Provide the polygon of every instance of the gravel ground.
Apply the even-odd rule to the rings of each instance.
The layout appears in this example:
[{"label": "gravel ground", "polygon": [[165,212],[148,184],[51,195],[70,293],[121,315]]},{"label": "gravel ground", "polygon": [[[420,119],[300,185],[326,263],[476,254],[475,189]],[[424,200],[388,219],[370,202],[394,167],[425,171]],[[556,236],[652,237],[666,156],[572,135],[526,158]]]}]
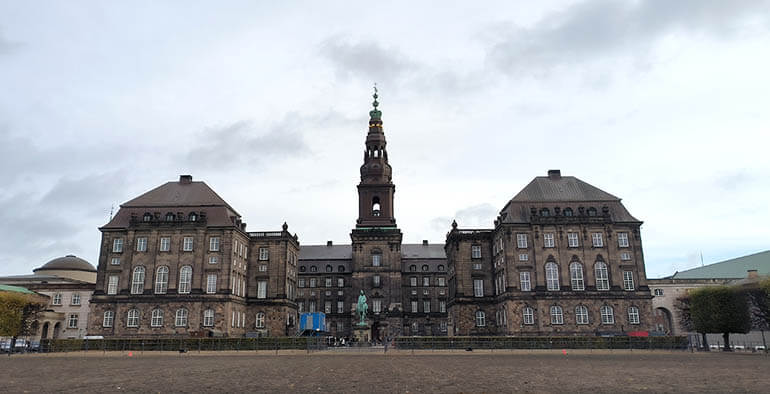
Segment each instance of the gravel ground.
[{"label": "gravel ground", "polygon": [[451,392],[679,392],[770,392],[770,357],[761,354],[741,353],[706,353],[627,351],[526,351],[463,352],[391,351],[386,354],[351,350],[308,353],[296,351],[250,353],[236,352],[189,353],[185,354],[146,352],[79,353],[1,356],[0,363],[3,379],[0,392],[335,392]]}]

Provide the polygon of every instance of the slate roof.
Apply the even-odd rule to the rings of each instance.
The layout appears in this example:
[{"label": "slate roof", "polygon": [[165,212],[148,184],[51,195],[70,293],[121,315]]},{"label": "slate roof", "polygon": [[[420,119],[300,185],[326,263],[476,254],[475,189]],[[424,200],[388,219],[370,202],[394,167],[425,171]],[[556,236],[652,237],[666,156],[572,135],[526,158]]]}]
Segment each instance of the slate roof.
[{"label": "slate roof", "polygon": [[676,279],[710,279],[714,278],[735,279],[747,278],[747,270],[757,270],[757,275],[764,276],[770,275],[770,250],[766,251],[760,252],[699,267],[675,273],[671,278]]},{"label": "slate roof", "polygon": [[[299,259],[302,260],[347,260],[352,259],[352,249],[351,245],[301,245]],[[402,244],[401,249],[403,259],[446,259],[446,257],[443,244],[431,244],[427,245],[419,244]]]},{"label": "slate roof", "polygon": [[402,244],[401,250],[402,252],[402,258],[407,259],[446,259],[446,256],[443,244],[430,244],[426,245],[422,244]]}]

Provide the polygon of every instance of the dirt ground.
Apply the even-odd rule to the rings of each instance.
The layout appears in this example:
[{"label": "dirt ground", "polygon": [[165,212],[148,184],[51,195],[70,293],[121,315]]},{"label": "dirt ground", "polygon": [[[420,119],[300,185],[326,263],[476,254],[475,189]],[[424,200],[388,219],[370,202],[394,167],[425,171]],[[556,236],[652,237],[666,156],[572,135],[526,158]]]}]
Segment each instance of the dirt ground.
[{"label": "dirt ground", "polygon": [[266,352],[159,353],[155,352],[113,352],[105,354],[101,352],[0,356],[0,392],[330,392],[393,392],[408,393],[433,392],[660,392],[770,392],[770,357],[762,354],[740,353],[709,353],[630,351],[567,351],[566,356],[561,350],[472,352],[390,351],[386,354],[351,350],[308,353],[298,351]]}]

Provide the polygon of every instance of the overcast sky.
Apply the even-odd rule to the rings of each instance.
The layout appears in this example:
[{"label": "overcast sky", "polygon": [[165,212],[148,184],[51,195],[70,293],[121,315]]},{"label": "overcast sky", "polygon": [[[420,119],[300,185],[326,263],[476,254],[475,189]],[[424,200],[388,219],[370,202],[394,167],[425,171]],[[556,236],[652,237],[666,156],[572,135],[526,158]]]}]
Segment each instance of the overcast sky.
[{"label": "overcast sky", "polygon": [[396,191],[396,218],[406,241],[442,243],[454,217],[461,227],[489,227],[503,205],[533,178],[557,168],[622,198],[630,212],[644,222],[642,233],[648,278],[700,265],[700,253],[706,264],[770,248],[770,70],[770,4],[766,1],[677,0],[631,1],[547,1],[419,2],[196,2],[0,1],[0,274],[25,274],[53,258],[73,253],[96,264],[101,226],[108,221],[110,209],[184,173],[206,182],[242,214],[251,231],[279,229],[285,220],[303,244],[347,243],[357,215],[357,189],[373,81],[377,83]]}]

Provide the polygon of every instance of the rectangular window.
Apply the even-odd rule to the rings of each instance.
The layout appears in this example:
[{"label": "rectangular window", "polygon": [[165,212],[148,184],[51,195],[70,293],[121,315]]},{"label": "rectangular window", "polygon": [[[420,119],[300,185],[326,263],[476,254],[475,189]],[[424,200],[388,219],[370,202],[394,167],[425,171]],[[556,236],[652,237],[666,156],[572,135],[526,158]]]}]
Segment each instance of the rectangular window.
[{"label": "rectangular window", "polygon": [[192,251],[193,249],[193,237],[184,237],[183,240],[183,251]]},{"label": "rectangular window", "polygon": [[544,247],[549,248],[553,248],[555,245],[554,238],[554,234],[552,233],[544,233],[543,236],[544,243]]},{"label": "rectangular window", "polygon": [[474,297],[483,297],[484,295],[484,291],[483,280],[481,279],[474,279],[473,283],[474,291]]},{"label": "rectangular window", "polygon": [[340,314],[344,313],[344,301],[337,301],[337,313]]},{"label": "rectangular window", "polygon": [[214,324],[214,311],[210,309],[208,309],[204,311],[203,325],[206,327],[212,327]]},{"label": "rectangular window", "polygon": [[440,331],[443,332],[447,332],[447,322],[442,321],[440,324]]},{"label": "rectangular window", "polygon": [[82,305],[81,304],[81,298],[79,293],[73,293],[71,297],[71,305],[76,306]]},{"label": "rectangular window", "polygon": [[374,275],[373,278],[373,287],[380,287],[381,285],[381,279],[380,275]]},{"label": "rectangular window", "polygon": [[265,261],[269,260],[269,248],[265,247],[260,247],[259,250],[259,260],[261,261]]},{"label": "rectangular window", "polygon": [[572,232],[568,232],[568,246],[571,247],[579,247],[579,242],[578,233]]},{"label": "rectangular window", "polygon": [[332,278],[325,278],[325,287],[332,287]]},{"label": "rectangular window", "polygon": [[623,261],[627,261],[631,260],[631,258],[630,253],[626,252],[621,252],[620,257],[620,259]]},{"label": "rectangular window", "polygon": [[623,277],[624,289],[628,291],[630,291],[634,290],[634,285],[633,272],[631,271],[623,271]]},{"label": "rectangular window", "polygon": [[525,254],[519,254],[518,257],[519,261],[528,261],[528,254],[524,253]]},{"label": "rectangular window", "polygon": [[527,234],[517,234],[517,247],[520,248],[527,248]]},{"label": "rectangular window", "polygon": [[562,308],[558,306],[552,306],[550,309],[551,319],[551,323],[552,325],[556,325],[563,324],[563,315]]},{"label": "rectangular window", "polygon": [[117,238],[113,240],[113,247],[112,252],[117,253],[121,253],[123,248],[123,239],[121,238]]},{"label": "rectangular window", "polygon": [[603,241],[602,234],[600,233],[592,233],[592,243],[593,247],[603,247]]},{"label": "rectangular window", "polygon": [[440,301],[439,302],[439,312],[442,313],[446,313],[446,302],[442,300]]},{"label": "rectangular window", "polygon": [[260,265],[259,266],[259,272],[267,272],[268,270],[268,266],[266,264],[262,264]]},{"label": "rectangular window", "polygon": [[380,299],[375,299],[374,301],[373,299],[372,307],[373,313],[378,314],[382,312],[382,300]]},{"label": "rectangular window", "polygon": [[113,326],[114,318],[114,312],[112,311],[105,311],[103,315],[103,327],[108,328],[112,327]]},{"label": "rectangular window", "polygon": [[261,281],[257,281],[257,298],[264,299],[266,298],[267,294],[267,286],[268,282],[264,280],[259,280]]},{"label": "rectangular window", "polygon": [[159,250],[163,252],[167,252],[170,251],[170,237],[161,237],[160,239],[159,246]]},{"label": "rectangular window", "polygon": [[78,326],[78,318],[79,318],[78,314],[70,314],[68,320],[68,328],[77,328]]},{"label": "rectangular window", "polygon": [[117,275],[110,275],[108,279],[108,283],[107,292],[108,295],[113,295],[117,294],[119,276]]},{"label": "rectangular window", "polygon": [[304,288],[305,286],[305,280],[304,278],[300,278],[299,280],[298,278],[298,287],[300,288]]},{"label": "rectangular window", "polygon": [[147,238],[145,237],[138,237],[136,241],[136,251],[141,252],[145,252],[147,249]]},{"label": "rectangular window", "polygon": [[624,232],[620,232],[619,234],[618,232],[618,246],[624,248],[630,247],[629,246],[628,233]]},{"label": "rectangular window", "polygon": [[431,286],[430,285],[430,278],[428,277],[423,277],[423,282],[422,286],[425,287]]},{"label": "rectangular window", "polygon": [[337,281],[337,286],[341,288],[342,287],[344,287],[344,278],[338,278]]},{"label": "rectangular window", "polygon": [[211,274],[207,275],[207,288],[206,292],[209,294],[213,294],[216,293],[217,281],[217,275],[215,274]]},{"label": "rectangular window", "polygon": [[521,291],[531,291],[531,281],[530,272],[526,271],[522,271],[524,272],[520,272],[520,285]]},{"label": "rectangular window", "polygon": [[414,300],[412,301],[411,302],[411,312],[414,313],[418,313],[418,301]]},{"label": "rectangular window", "polygon": [[417,277],[410,277],[410,286],[412,287],[416,287],[417,285]]},{"label": "rectangular window", "polygon": [[373,254],[372,257],[372,266],[377,267],[381,266],[381,255],[379,254]]},{"label": "rectangular window", "polygon": [[442,287],[446,286],[446,278],[442,277],[438,277],[437,280],[437,286]]},{"label": "rectangular window", "polygon": [[121,261],[120,257],[113,257],[111,260],[111,265],[120,265]]},{"label": "rectangular window", "polygon": [[314,288],[316,287],[317,279],[315,278],[310,278],[309,285],[309,287]]},{"label": "rectangular window", "polygon": [[480,263],[473,263],[472,268],[474,270],[481,270],[482,268],[482,264]]},{"label": "rectangular window", "polygon": [[209,251],[219,251],[220,249],[220,238],[218,237],[211,237],[210,240]]},{"label": "rectangular window", "polygon": [[298,313],[302,314],[303,312],[304,314],[304,301],[300,301],[298,304]]},{"label": "rectangular window", "polygon": [[581,305],[576,308],[576,324],[587,324],[589,323],[588,318],[588,314],[587,307]]},{"label": "rectangular window", "polygon": [[218,262],[218,257],[216,256],[209,256],[208,264],[217,264]]},{"label": "rectangular window", "polygon": [[479,245],[472,245],[471,250],[471,258],[475,259],[479,259],[482,257],[481,250],[481,246]]},{"label": "rectangular window", "polygon": [[309,307],[308,309],[310,313],[312,313],[316,311],[316,305],[315,301],[309,301]]},{"label": "rectangular window", "polygon": [[534,323],[534,316],[533,309],[529,307],[525,307],[523,311],[523,324],[528,325],[533,325]]},{"label": "rectangular window", "polygon": [[429,300],[425,300],[424,302],[423,300],[423,312],[427,314],[428,313],[430,313],[430,306],[431,304]]},{"label": "rectangular window", "polygon": [[331,301],[325,301],[324,306],[324,313],[329,314],[331,314],[332,310],[332,305]]}]

